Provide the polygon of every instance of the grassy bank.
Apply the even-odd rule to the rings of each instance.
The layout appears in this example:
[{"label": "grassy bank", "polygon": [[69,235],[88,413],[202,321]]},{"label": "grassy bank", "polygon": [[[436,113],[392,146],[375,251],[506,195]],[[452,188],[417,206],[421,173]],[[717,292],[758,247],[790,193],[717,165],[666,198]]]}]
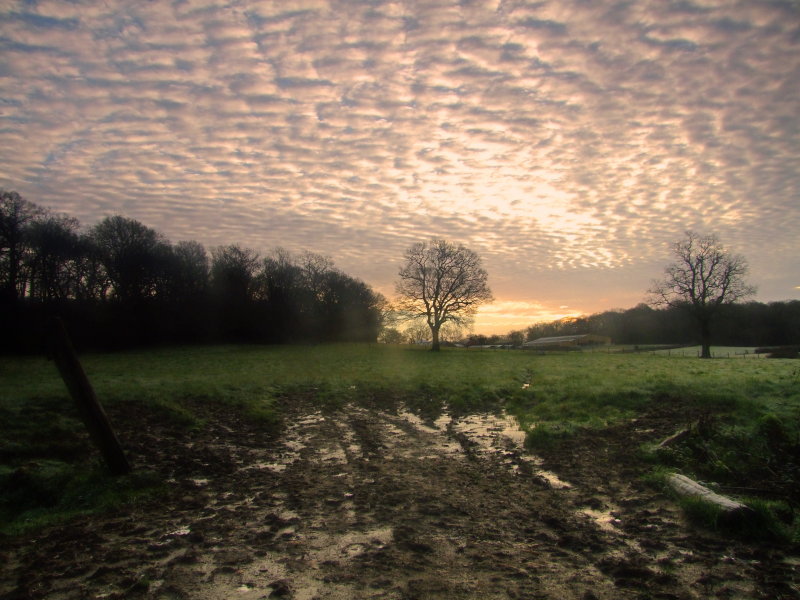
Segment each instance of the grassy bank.
[{"label": "grassy bank", "polygon": [[[82,356],[83,365],[100,399],[112,412],[121,403],[138,403],[164,420],[188,431],[202,426],[208,417],[201,408],[208,404],[229,406],[268,426],[281,422],[280,401],[301,395],[323,406],[340,405],[351,400],[388,407],[401,403],[425,416],[435,417],[445,406],[452,412],[507,409],[527,428],[531,447],[568,442],[570,434],[586,427],[605,427],[656,405],[691,405],[713,416],[713,434],[689,441],[706,449],[702,452],[685,445],[663,458],[664,464],[690,473],[701,472],[702,458],[714,454],[717,474],[731,468],[733,460],[755,469],[761,460],[775,459],[766,440],[780,436],[785,452],[797,445],[800,416],[800,377],[797,360],[712,360],[632,354],[574,353],[542,356],[522,351],[446,349],[438,354],[417,348],[370,345],[296,347],[225,346],[180,348]],[[88,459],[95,456],[53,364],[44,359],[1,357],[0,362],[0,420],[5,424],[0,445],[0,520],[6,524],[28,519],[24,510],[30,508],[49,513],[89,510],[123,501],[153,484],[146,476],[114,482]],[[768,449],[747,458],[732,451],[744,444]]]}]

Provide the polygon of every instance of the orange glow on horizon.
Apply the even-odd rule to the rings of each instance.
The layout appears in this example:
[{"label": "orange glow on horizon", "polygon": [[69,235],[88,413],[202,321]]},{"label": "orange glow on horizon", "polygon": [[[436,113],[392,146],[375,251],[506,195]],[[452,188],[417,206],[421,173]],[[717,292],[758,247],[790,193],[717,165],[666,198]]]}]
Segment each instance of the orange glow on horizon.
[{"label": "orange glow on horizon", "polygon": [[584,312],[573,310],[564,310],[570,307],[556,306],[552,307],[541,303],[513,300],[499,300],[480,308],[476,315],[473,329],[475,333],[487,335],[502,335],[517,330],[522,330],[537,323],[554,321],[569,317],[577,317],[584,316]]}]

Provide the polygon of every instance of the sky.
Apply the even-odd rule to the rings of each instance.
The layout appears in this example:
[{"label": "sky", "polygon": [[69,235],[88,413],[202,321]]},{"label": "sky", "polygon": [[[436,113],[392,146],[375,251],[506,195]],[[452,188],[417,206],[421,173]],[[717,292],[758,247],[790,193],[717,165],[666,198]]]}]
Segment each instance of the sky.
[{"label": "sky", "polygon": [[208,247],[236,243],[267,254],[277,247],[329,255],[339,268],[392,298],[404,251],[413,243],[439,237],[462,244],[481,255],[496,300],[477,313],[475,332],[502,333],[561,317],[636,306],[671,259],[670,246],[689,230],[717,234],[728,250],[746,256],[759,301],[800,299],[800,0],[405,0],[342,0],[0,1],[0,187],[89,225],[115,213],[139,220],[174,241],[196,240]]}]

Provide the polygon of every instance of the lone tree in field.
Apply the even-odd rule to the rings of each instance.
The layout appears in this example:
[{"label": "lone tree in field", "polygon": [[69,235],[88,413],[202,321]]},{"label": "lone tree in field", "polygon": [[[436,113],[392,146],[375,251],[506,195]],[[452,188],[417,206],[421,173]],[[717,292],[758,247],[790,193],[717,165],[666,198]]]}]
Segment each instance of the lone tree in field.
[{"label": "lone tree in field", "polygon": [[431,331],[433,352],[440,349],[439,335],[441,327],[448,322],[463,324],[473,315],[479,305],[492,299],[492,295],[487,283],[488,273],[482,268],[479,256],[462,245],[456,245],[441,239],[414,244],[405,252],[405,265],[399,271],[400,280],[395,287],[399,297],[398,309],[409,318],[424,318]]},{"label": "lone tree in field", "polygon": [[748,271],[748,265],[743,256],[728,253],[715,235],[701,235],[688,230],[684,239],[673,244],[673,251],[676,261],[665,268],[665,277],[661,280],[654,281],[650,291],[653,304],[664,306],[686,308],[695,318],[700,329],[702,349],[701,358],[711,358],[711,323],[722,307],[755,294],[755,288],[745,283],[744,278]]}]

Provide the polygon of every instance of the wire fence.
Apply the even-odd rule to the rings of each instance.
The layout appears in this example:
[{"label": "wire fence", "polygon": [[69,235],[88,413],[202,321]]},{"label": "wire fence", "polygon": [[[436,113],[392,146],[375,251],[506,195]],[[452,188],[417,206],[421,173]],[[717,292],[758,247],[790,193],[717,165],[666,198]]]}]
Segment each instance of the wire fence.
[{"label": "wire fence", "polygon": [[[626,354],[644,354],[668,357],[693,357],[700,358],[702,354],[702,346],[697,345],[693,346],[675,346],[671,347],[657,346],[609,347],[593,350],[599,352]],[[751,359],[765,358],[775,353],[773,349],[764,349],[752,347],[717,347],[711,346],[711,358],[728,358]]]}]

